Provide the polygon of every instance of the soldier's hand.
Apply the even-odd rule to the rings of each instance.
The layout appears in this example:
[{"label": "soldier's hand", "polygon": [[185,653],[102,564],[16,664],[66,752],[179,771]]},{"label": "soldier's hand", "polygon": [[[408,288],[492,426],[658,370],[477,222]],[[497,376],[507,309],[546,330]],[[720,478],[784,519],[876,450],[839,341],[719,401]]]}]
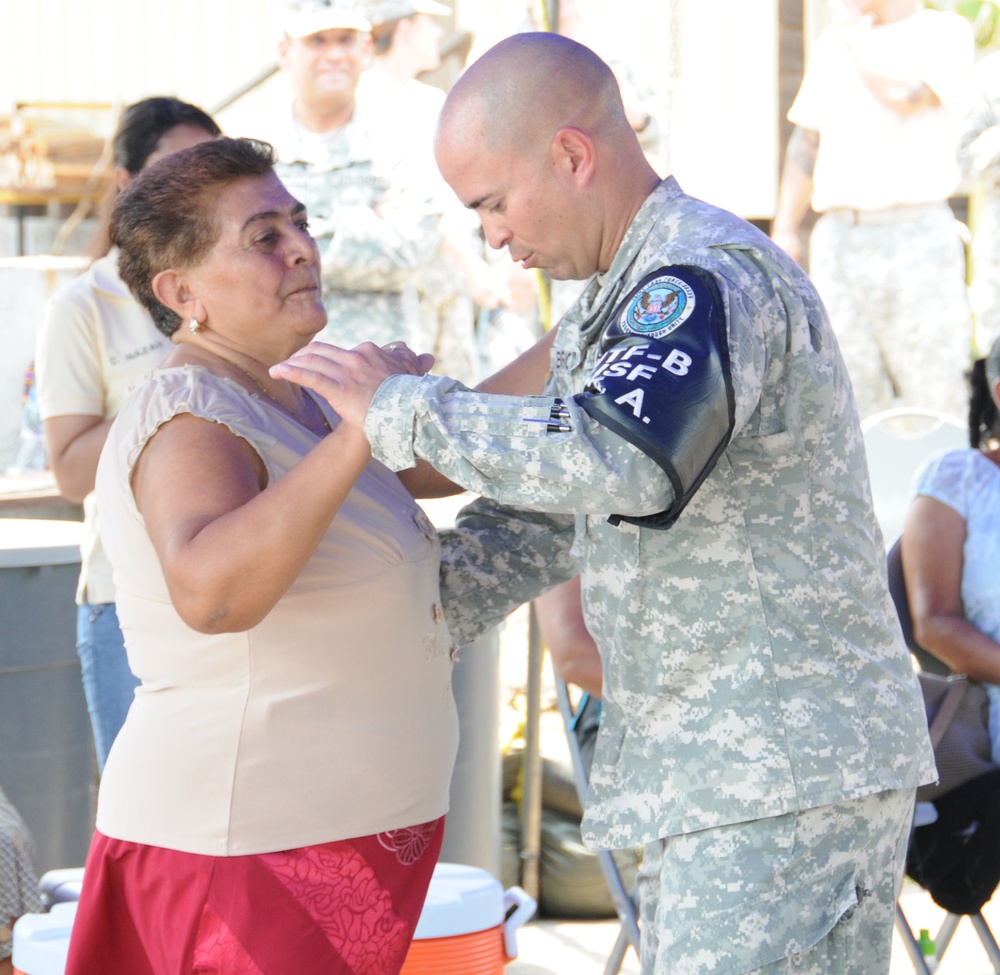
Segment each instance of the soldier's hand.
[{"label": "soldier's hand", "polygon": [[428,354],[416,354],[402,342],[395,342],[383,347],[367,342],[349,350],[314,341],[288,359],[271,367],[270,374],[310,389],[327,400],[345,422],[362,429],[374,394],[385,379],[396,374],[424,375],[433,365],[434,357]]}]

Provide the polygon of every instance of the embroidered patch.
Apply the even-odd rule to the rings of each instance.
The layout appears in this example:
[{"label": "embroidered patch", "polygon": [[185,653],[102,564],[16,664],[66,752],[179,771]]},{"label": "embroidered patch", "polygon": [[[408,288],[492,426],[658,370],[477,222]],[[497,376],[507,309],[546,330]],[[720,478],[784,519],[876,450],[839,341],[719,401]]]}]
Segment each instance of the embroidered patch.
[{"label": "embroidered patch", "polygon": [[687,282],[671,274],[662,274],[648,279],[619,314],[618,325],[622,333],[631,333],[653,338],[662,338],[681,326],[693,313],[696,302],[694,291]]}]

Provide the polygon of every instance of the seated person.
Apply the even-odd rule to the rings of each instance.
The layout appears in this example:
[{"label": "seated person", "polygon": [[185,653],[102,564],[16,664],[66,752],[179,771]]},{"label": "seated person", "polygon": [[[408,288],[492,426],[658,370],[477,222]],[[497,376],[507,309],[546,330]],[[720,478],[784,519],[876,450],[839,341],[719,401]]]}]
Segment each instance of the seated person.
[{"label": "seated person", "polygon": [[9,975],[13,971],[11,959],[13,944],[13,927],[16,920],[23,914],[41,911],[41,899],[34,863],[33,841],[23,819],[0,788],[0,975]]},{"label": "seated person", "polygon": [[976,361],[970,371],[969,427],[971,447],[945,453],[931,459],[917,475],[916,492],[903,531],[902,561],[916,642],[954,671],[986,683],[990,699],[990,731],[994,763],[1000,759],[1000,635],[1000,408],[1000,340],[996,341],[987,357]]}]

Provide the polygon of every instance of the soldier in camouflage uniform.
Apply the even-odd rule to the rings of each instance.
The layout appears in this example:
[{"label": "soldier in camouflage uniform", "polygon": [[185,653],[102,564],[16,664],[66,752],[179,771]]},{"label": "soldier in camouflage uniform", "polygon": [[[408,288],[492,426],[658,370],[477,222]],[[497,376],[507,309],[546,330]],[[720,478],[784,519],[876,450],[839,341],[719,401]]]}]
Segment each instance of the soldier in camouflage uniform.
[{"label": "soldier in camouflage uniform", "polygon": [[356,103],[355,94],[361,72],[370,57],[370,26],[354,0],[291,0],[286,19],[286,35],[279,45],[279,62],[288,74],[296,97],[290,113],[274,130],[262,134],[275,145],[279,157],[278,174],[289,191],[308,208],[311,231],[321,252],[325,304],[330,319],[321,339],[351,346],[367,339],[381,344],[401,339],[420,349],[434,346],[419,312],[418,283],[439,246],[441,209],[430,180],[405,154],[407,142]]},{"label": "soldier in camouflage uniform", "polygon": [[408,350],[311,346],[274,373],[307,384],[335,403],[345,422],[364,424],[375,456],[396,470],[424,457],[447,476],[482,495],[443,536],[442,590],[455,641],[465,644],[516,606],[580,570],[585,620],[602,653],[604,705],[582,832],[591,847],[646,846],[640,882],[643,973],[886,972],[888,968],[896,895],[902,878],[915,786],[935,778],[922,701],[886,587],[883,544],[873,516],[862,440],[851,388],[825,313],[807,277],[785,254],[747,222],[685,195],[672,177],[660,182],[627,125],[611,70],[585,47],[551,34],[521,34],[500,43],[469,69],[448,97],[437,142],[438,164],[461,200],[480,215],[488,242],[557,277],[590,277],[580,298],[558,325],[545,394],[531,397],[487,395],[418,371]]},{"label": "soldier in camouflage uniform", "polygon": [[974,190],[973,198],[978,204],[973,225],[972,257],[973,279],[970,288],[970,298],[976,326],[976,353],[986,355],[1000,334],[1000,52],[994,52],[977,62],[978,96],[960,141],[959,160],[966,178]]},{"label": "soldier in camouflage uniform", "polygon": [[971,313],[966,285],[962,231],[947,202],[960,180],[955,154],[961,123],[972,96],[973,38],[968,22],[956,13],[924,9],[921,0],[836,0],[841,19],[819,37],[788,118],[795,126],[786,154],[772,236],[792,257],[800,258],[799,230],[810,206],[820,214],[809,241],[809,272],[830,316],[851,379],[862,418],[893,405],[936,408],[962,418],[965,408],[963,373],[970,363]]}]

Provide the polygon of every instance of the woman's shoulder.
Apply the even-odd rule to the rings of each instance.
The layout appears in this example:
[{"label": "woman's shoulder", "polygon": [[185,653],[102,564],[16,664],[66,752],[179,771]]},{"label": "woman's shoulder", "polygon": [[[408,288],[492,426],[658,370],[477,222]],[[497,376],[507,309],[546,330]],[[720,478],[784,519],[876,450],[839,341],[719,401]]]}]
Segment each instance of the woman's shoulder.
[{"label": "woman's shoulder", "polygon": [[918,473],[916,479],[916,493],[924,494],[954,503],[983,489],[1000,489],[1000,467],[982,452],[973,448],[961,448],[936,455],[928,460]]},{"label": "woman's shoulder", "polygon": [[131,390],[124,403],[118,419],[129,450],[143,445],[162,424],[178,415],[186,413],[222,424],[238,436],[260,440],[268,426],[266,411],[238,382],[217,375],[204,366],[189,364],[156,369]]}]

